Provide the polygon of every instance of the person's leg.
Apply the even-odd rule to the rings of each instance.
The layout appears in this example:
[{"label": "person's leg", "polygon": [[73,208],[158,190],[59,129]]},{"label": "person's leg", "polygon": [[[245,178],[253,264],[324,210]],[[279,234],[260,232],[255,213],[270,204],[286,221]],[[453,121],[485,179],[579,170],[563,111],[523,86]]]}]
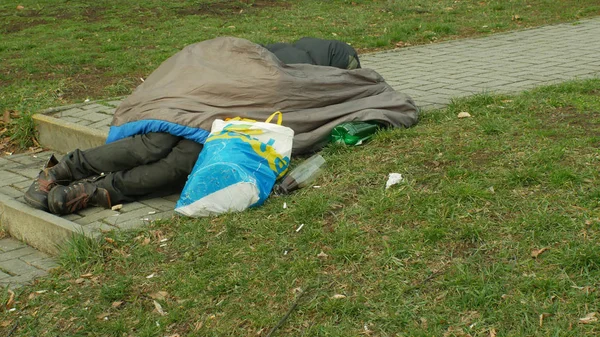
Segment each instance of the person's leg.
[{"label": "person's leg", "polygon": [[161,159],[167,156],[175,145],[183,138],[166,133],[150,133],[143,135],[138,135],[86,150],[77,149],[63,157],[60,162],[50,161],[25,193],[25,199],[32,207],[48,211],[48,192],[58,185],[68,185],[72,182],[105,173],[130,169],[139,165],[144,165]]},{"label": "person's leg", "polygon": [[87,178],[91,176],[121,171],[128,170],[141,165],[146,165],[160,160],[166,157],[177,143],[184,138],[165,133],[150,133],[142,135],[137,135],[125,138],[118,141],[93,148],[85,150],[76,149],[68,154],[61,160],[68,168],[71,173],[74,181]]},{"label": "person's leg", "polygon": [[140,165],[130,169],[109,173],[97,179],[94,184],[101,188],[108,190],[111,200],[113,204],[132,201],[139,197],[155,193],[164,195],[175,192],[180,191],[183,187],[196,162],[203,145],[190,140],[182,139],[173,147],[171,152],[165,157],[157,161],[144,165]]}]

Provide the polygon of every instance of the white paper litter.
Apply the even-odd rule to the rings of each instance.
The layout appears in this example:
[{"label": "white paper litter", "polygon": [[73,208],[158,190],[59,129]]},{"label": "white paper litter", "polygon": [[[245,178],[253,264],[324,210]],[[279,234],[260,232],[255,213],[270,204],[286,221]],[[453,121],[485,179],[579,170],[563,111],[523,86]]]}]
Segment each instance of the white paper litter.
[{"label": "white paper litter", "polygon": [[403,181],[403,179],[402,174],[398,173],[390,173],[389,176],[388,180],[386,183],[386,189],[387,189],[393,185],[397,184]]}]

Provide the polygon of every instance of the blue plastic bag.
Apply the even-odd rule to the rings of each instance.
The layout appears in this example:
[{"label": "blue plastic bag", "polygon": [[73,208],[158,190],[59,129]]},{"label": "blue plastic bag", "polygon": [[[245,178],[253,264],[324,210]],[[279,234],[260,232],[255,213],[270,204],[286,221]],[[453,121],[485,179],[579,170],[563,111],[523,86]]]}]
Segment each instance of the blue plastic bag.
[{"label": "blue plastic bag", "polygon": [[293,138],[293,130],[283,126],[275,124],[239,120],[226,122],[218,119],[213,125],[213,130],[207,140],[181,194],[180,198],[176,205],[175,211],[180,214],[193,217],[216,215],[236,211],[241,211],[247,208],[262,205],[270,194],[276,180],[284,175],[289,165]]}]

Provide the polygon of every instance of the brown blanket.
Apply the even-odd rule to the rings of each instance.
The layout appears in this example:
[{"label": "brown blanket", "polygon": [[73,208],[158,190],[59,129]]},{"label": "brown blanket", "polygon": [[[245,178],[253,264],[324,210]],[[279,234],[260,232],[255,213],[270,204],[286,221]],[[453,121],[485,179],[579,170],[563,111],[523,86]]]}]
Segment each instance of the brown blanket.
[{"label": "brown blanket", "polygon": [[190,45],[163,62],[116,110],[109,135],[108,142],[135,134],[161,131],[183,136],[203,143],[210,130],[213,120],[239,116],[263,121],[272,113],[279,110],[283,112],[283,124],[293,129],[295,133],[293,154],[299,154],[319,149],[327,143],[329,133],[340,122],[355,120],[377,120],[394,127],[410,127],[418,121],[418,110],[411,98],[392,89],[378,73],[370,69],[343,70],[338,68],[303,64],[285,65],[273,54],[263,47],[244,39],[229,37],[221,37]]}]

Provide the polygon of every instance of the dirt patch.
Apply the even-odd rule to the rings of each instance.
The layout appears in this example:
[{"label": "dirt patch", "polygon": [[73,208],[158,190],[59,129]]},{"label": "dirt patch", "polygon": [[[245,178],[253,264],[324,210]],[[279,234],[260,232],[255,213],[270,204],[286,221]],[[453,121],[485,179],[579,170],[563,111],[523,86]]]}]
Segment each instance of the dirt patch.
[{"label": "dirt patch", "polygon": [[549,119],[550,122],[558,124],[564,124],[572,126],[577,126],[582,128],[585,130],[596,130],[600,124],[600,112],[584,113],[578,112],[576,108],[572,106],[563,107],[557,108],[550,114]]},{"label": "dirt patch", "polygon": [[89,7],[84,10],[82,14],[86,22],[98,22],[102,20],[103,18],[103,12],[107,9],[100,7]]},{"label": "dirt patch", "polygon": [[476,150],[471,153],[470,157],[470,161],[474,167],[487,167],[489,163],[494,161],[501,157],[501,153],[497,152],[492,152],[484,150]]},{"label": "dirt patch", "polygon": [[184,16],[189,15],[225,16],[246,14],[265,8],[273,7],[290,8],[292,5],[286,2],[262,0],[263,1],[216,1],[200,4],[198,6],[176,10],[177,14]]},{"label": "dirt patch", "polygon": [[40,17],[42,14],[41,10],[37,10],[23,9],[25,10],[20,10],[17,12],[17,16],[22,17],[29,17],[27,18],[36,17]]},{"label": "dirt patch", "polygon": [[26,29],[40,25],[46,24],[49,22],[43,19],[32,19],[34,20],[24,21],[8,22],[0,27],[0,31],[4,31],[4,33],[9,34],[16,33]]}]

